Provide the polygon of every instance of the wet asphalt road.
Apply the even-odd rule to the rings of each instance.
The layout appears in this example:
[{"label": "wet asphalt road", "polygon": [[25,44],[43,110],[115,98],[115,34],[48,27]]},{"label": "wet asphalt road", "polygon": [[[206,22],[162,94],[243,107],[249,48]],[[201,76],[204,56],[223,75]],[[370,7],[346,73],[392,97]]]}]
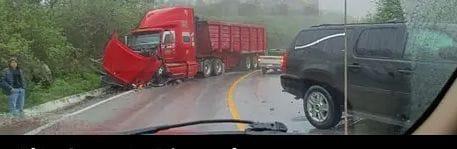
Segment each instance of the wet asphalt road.
[{"label": "wet asphalt road", "polygon": [[[23,121],[25,125],[20,128],[9,129],[11,134],[28,134],[49,135],[62,134],[69,135],[118,134],[123,131],[153,126],[186,122],[200,120],[225,119],[232,119],[236,118],[261,122],[272,122],[277,121],[285,123],[291,133],[308,134],[313,134],[339,135],[343,134],[342,125],[329,130],[317,130],[309,123],[304,115],[302,100],[295,100],[293,96],[283,92],[280,83],[279,74],[269,74],[263,75],[258,71],[253,72],[232,72],[216,77],[187,80],[179,84],[156,88],[152,88],[126,92],[107,99],[94,100],[60,113],[52,113],[52,118],[46,117],[50,120],[38,120],[33,123]],[[162,134],[180,134],[190,132],[240,131],[240,126],[233,124],[205,124],[202,125],[178,128],[166,131]],[[350,127],[349,134],[392,134],[391,126],[381,125],[365,119]]]},{"label": "wet asphalt road", "polygon": [[[233,83],[249,72],[233,72],[225,74],[222,76],[200,79],[187,80],[177,85],[170,85],[165,87],[145,89],[123,95],[91,108],[50,123],[51,125],[42,127],[34,130],[39,134],[110,134],[122,131],[145,127],[199,120],[222,119],[232,119],[235,110],[241,119],[263,122],[270,122],[279,121],[284,123],[289,127],[289,132],[308,133],[312,133],[316,131],[307,121],[303,114],[302,101],[293,99],[293,96],[283,92],[280,85],[279,74],[271,74],[263,75],[258,71],[253,73],[239,82],[232,93],[232,99],[236,106],[236,110],[232,107],[228,106],[228,92]],[[235,124],[206,124],[204,125],[185,127],[171,130],[168,132],[179,132],[183,131],[198,132],[225,131],[235,131],[239,130]]]}]

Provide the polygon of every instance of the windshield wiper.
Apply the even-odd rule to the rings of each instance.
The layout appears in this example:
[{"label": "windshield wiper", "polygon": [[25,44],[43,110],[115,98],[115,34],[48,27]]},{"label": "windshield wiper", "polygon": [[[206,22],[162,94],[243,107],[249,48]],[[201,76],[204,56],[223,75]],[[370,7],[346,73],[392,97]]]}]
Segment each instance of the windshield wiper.
[{"label": "windshield wiper", "polygon": [[280,122],[268,123],[263,123],[244,120],[225,119],[222,119],[218,120],[206,120],[189,122],[170,125],[166,125],[154,127],[145,128],[128,131],[121,134],[128,135],[137,135],[154,134],[160,131],[176,128],[188,126],[204,124],[223,123],[236,123],[249,124],[250,129],[248,127],[245,131],[255,132],[266,131],[268,131],[287,132],[287,128],[286,125]]}]

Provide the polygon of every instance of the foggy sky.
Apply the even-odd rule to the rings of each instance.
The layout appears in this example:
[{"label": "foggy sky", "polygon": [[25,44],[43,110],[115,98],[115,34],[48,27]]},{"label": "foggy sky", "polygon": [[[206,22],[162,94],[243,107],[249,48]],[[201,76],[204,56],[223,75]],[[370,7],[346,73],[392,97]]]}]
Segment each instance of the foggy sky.
[{"label": "foggy sky", "polygon": [[[373,0],[347,0],[348,10],[348,15],[356,17],[362,17],[366,16],[369,12],[374,12],[375,8],[375,4]],[[344,13],[344,0],[319,0],[320,9],[323,10],[333,11],[335,12]]]},{"label": "foggy sky", "polygon": [[[364,17],[375,9],[374,0],[347,0],[348,2],[348,15],[356,17]],[[339,13],[344,13],[344,0],[318,0],[319,2],[319,9],[322,11],[331,11]],[[192,3],[196,1],[197,0],[162,0],[166,2],[169,1],[180,1],[186,3]],[[211,3],[219,1],[223,1],[221,0],[202,0],[207,3]],[[252,0],[240,0],[241,2],[250,1],[254,1]],[[293,1],[295,0],[284,0],[287,2]],[[301,0],[304,1],[315,1],[313,0]],[[261,2],[265,0],[263,0],[258,0],[258,2]],[[231,1],[229,0],[224,0],[227,1]]]}]

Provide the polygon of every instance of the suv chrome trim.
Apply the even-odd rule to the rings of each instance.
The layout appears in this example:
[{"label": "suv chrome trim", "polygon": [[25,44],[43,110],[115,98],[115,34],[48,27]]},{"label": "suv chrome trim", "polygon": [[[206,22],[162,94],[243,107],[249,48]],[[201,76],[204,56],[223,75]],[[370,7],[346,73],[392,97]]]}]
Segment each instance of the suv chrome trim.
[{"label": "suv chrome trim", "polygon": [[341,36],[345,36],[345,33],[340,33],[338,34],[330,35],[317,40],[309,44],[301,46],[296,46],[295,49],[307,48],[308,47],[315,45],[323,41],[333,38]]}]

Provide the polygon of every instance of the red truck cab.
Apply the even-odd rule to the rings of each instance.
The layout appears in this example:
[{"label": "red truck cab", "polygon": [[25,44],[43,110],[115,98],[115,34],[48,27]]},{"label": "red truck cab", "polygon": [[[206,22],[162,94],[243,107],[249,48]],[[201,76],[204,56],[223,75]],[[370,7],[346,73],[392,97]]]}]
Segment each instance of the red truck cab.
[{"label": "red truck cab", "polygon": [[137,28],[133,30],[124,43],[119,40],[115,33],[108,42],[105,48],[103,60],[103,67],[107,75],[118,84],[125,86],[135,86],[148,84],[152,80],[160,78],[164,76],[172,78],[192,78],[200,72],[207,78],[210,74],[219,75],[223,72],[224,68],[231,68],[245,59],[251,63],[257,60],[256,56],[261,53],[266,49],[266,36],[265,30],[262,26],[232,24],[220,22],[199,21],[194,15],[194,8],[184,7],[172,7],[148,11],[140,22]]}]

